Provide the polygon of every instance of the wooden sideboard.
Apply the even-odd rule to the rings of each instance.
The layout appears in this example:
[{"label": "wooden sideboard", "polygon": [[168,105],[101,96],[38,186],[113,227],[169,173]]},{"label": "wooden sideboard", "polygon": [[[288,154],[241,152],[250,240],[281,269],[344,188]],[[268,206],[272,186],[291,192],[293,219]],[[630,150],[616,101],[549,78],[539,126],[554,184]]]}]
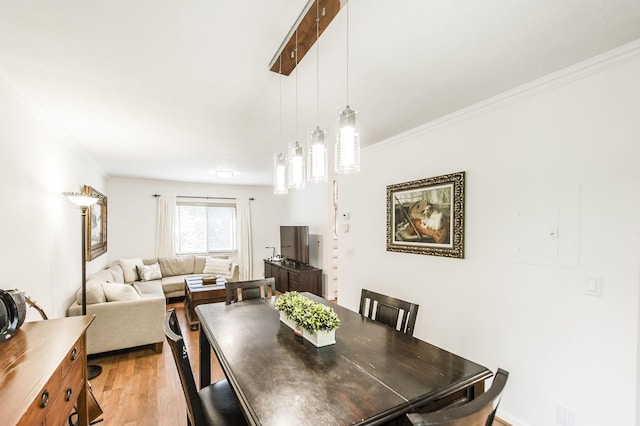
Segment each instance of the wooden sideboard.
[{"label": "wooden sideboard", "polygon": [[309,266],[297,267],[283,263],[264,260],[265,270],[264,274],[265,278],[275,277],[276,285],[276,290],[280,292],[294,291],[301,292],[309,292],[322,297],[322,269]]},{"label": "wooden sideboard", "polygon": [[87,368],[85,331],[93,320],[93,315],[46,320],[24,323],[11,339],[0,344],[0,417],[3,425],[48,425],[59,426],[68,424],[68,417],[76,406],[78,411],[79,425],[88,426],[87,393]]}]

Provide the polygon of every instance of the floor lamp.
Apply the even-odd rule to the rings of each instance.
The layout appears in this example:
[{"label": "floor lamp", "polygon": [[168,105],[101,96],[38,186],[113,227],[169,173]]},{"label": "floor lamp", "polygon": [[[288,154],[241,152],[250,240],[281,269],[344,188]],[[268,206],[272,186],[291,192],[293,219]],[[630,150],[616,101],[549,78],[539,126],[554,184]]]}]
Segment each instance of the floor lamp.
[{"label": "floor lamp", "polygon": [[[70,201],[78,206],[81,211],[82,223],[82,290],[82,315],[86,315],[86,238],[87,216],[87,212],[90,206],[97,203],[100,199],[100,196],[95,194],[89,193],[65,192],[64,194]],[[87,375],[88,379],[93,379],[102,373],[102,367],[98,365],[88,365]]]}]

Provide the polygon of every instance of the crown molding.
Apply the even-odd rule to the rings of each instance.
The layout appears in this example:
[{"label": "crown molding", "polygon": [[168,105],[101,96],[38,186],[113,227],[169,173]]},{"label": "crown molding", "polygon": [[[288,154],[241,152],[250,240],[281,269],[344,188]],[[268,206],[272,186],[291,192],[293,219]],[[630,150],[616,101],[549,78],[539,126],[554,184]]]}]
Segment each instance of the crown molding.
[{"label": "crown molding", "polygon": [[433,132],[457,124],[486,113],[543,93],[556,88],[601,72],[605,70],[625,63],[640,58],[640,39],[629,43],[573,65],[547,75],[482,101],[421,125],[363,149],[363,152],[374,152],[379,149],[383,149],[413,139],[416,135]]}]

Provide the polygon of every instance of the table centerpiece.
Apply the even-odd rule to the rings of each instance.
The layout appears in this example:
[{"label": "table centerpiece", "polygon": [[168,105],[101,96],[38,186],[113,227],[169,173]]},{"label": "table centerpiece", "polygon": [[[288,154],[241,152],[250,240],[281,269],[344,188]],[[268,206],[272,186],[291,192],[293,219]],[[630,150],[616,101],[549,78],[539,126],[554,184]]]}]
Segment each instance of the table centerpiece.
[{"label": "table centerpiece", "polygon": [[340,321],[334,310],[330,307],[312,300],[294,291],[281,294],[276,301],[275,307],[280,313],[280,321],[293,329],[296,334],[301,336],[308,341],[318,347],[326,346],[335,344],[335,330],[340,326]]}]

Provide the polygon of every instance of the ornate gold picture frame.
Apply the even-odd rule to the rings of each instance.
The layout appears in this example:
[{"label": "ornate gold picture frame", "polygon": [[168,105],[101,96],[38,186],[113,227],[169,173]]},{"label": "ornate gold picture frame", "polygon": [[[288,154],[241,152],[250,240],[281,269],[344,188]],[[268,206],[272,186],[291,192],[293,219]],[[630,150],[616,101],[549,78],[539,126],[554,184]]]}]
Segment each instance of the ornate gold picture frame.
[{"label": "ornate gold picture frame", "polygon": [[89,261],[94,259],[107,252],[107,197],[100,193],[90,186],[85,185],[84,189],[85,193],[94,194],[100,197],[99,201],[95,204],[90,206],[87,211],[86,226],[86,260]]},{"label": "ornate gold picture frame", "polygon": [[465,171],[450,174],[387,186],[387,251],[392,251],[440,256],[456,258],[464,258],[464,185]]}]

